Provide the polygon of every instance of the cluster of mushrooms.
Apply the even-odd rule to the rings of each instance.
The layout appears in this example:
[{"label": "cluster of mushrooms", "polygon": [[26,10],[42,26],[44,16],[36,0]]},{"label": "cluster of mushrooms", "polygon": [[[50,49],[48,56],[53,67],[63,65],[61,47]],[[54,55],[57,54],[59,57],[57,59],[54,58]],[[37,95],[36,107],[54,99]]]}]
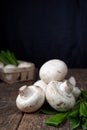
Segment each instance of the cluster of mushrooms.
[{"label": "cluster of mushrooms", "polygon": [[51,107],[58,111],[67,111],[72,108],[73,108],[76,102],[76,101],[80,94],[81,93],[79,88],[77,87],[76,86],[76,81],[74,77],[72,75],[69,79],[65,79],[66,76],[68,72],[68,68],[65,62],[61,60],[57,59],[53,59],[48,61],[42,65],[39,71],[39,76],[40,80],[36,81],[34,84],[29,86],[25,85],[20,88],[19,89],[19,93],[16,99],[16,104],[19,110],[24,111],[22,112],[27,112],[29,113],[34,112],[41,108],[45,101],[47,101]]},{"label": "cluster of mushrooms", "polygon": [[19,64],[17,66],[12,64],[3,65],[5,64],[1,62],[0,63],[0,69],[4,70],[2,71],[5,72],[9,72],[13,70],[14,70],[18,71],[16,70],[22,68],[27,68],[31,67],[32,63],[30,63],[23,61],[18,61]]}]

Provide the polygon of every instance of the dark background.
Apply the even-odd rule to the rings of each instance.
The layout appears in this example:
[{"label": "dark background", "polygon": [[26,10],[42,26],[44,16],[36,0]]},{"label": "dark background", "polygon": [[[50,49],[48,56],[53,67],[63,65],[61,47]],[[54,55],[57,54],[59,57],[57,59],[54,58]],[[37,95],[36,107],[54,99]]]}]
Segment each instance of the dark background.
[{"label": "dark background", "polygon": [[86,68],[87,66],[87,13],[87,0],[14,0],[16,1],[10,0],[4,0],[6,1],[2,1],[1,7],[0,34],[0,50],[5,49],[3,50],[8,49],[13,52],[14,52],[17,58],[21,60],[23,60],[30,61],[35,63],[36,67],[40,67],[42,64],[48,60],[57,58],[62,60],[66,62],[69,68]]}]

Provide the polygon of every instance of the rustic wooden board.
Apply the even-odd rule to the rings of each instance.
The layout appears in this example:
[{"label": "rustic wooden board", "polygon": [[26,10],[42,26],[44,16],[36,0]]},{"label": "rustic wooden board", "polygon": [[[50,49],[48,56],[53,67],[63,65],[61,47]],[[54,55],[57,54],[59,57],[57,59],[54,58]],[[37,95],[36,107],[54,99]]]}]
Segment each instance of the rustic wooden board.
[{"label": "rustic wooden board", "polygon": [[21,112],[17,109],[15,101],[18,94],[18,91],[19,87],[20,87],[25,84],[26,84],[25,82],[17,83],[10,85],[9,85],[5,83],[0,82],[0,130],[16,130],[22,118],[23,114],[22,112]]},{"label": "rustic wooden board", "polygon": [[60,125],[60,127],[59,128],[51,126],[46,125],[45,123],[45,119],[46,119],[51,116],[43,114],[37,114],[33,113],[35,114],[25,114],[23,117],[19,127],[18,130],[69,130],[69,124],[68,123],[64,123],[64,125]]},{"label": "rustic wooden board", "polygon": [[[22,86],[26,84],[29,85],[33,83],[31,82],[25,82],[15,83],[10,85],[3,82],[0,82],[0,104],[2,108],[0,110],[0,130],[70,130],[70,127],[68,122],[66,122],[58,127],[58,128],[51,126],[47,126],[45,123],[45,119],[46,119],[51,115],[47,115],[36,112],[31,114],[23,113],[17,109],[15,102],[16,98],[18,94],[18,89]],[[71,69],[73,70],[69,70],[69,72],[67,76],[67,78],[71,76],[75,76],[77,82],[77,86],[81,87],[79,88],[85,88],[83,89],[87,90],[87,69]],[[1,103],[2,100],[4,103]],[[80,129],[81,128],[77,129],[80,130]],[[5,104],[5,107],[4,105]]]}]

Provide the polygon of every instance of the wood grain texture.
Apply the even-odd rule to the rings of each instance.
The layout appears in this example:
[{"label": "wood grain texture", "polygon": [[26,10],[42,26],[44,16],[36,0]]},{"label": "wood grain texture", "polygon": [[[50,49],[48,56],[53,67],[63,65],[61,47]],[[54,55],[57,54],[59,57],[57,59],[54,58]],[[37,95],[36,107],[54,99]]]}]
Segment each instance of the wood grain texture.
[{"label": "wood grain texture", "polygon": [[24,115],[21,122],[19,127],[18,130],[69,130],[69,126],[68,122],[67,122],[62,125],[59,126],[61,127],[57,127],[49,126],[45,124],[45,120],[49,117],[51,116],[43,114],[36,113],[38,114],[33,113],[35,114],[24,114]]},{"label": "wood grain texture", "polygon": [[[1,105],[0,112],[0,130],[70,130],[70,127],[68,122],[64,122],[63,124],[58,127],[48,126],[45,124],[45,120],[49,117],[51,116],[49,115],[42,114],[38,112],[37,112],[29,114],[27,113],[23,113],[17,109],[15,101],[18,94],[18,89],[22,86],[26,84],[29,85],[34,83],[30,82],[23,82],[15,83],[10,85],[3,82],[0,82],[0,107]],[[72,69],[70,70],[69,71],[67,77],[68,79],[71,76],[75,76],[77,82],[77,86],[81,88],[85,88],[83,89],[87,90],[87,69]],[[81,130],[80,128],[77,130]],[[44,106],[45,108],[45,105]]]},{"label": "wood grain texture", "polygon": [[[26,83],[26,82],[17,83],[10,85],[9,85],[5,83],[0,82],[0,130],[16,130],[22,118],[23,114],[22,112],[17,109],[15,101],[16,101],[16,98],[18,94],[18,90],[20,86],[21,88],[21,86],[26,84]],[[31,84],[32,83],[27,83],[27,84]]]}]

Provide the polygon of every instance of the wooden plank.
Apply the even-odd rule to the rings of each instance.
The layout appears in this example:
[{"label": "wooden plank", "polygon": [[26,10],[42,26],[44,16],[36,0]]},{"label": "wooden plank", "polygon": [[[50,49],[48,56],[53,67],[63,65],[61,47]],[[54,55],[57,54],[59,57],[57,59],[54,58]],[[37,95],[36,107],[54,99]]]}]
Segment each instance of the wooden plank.
[{"label": "wooden plank", "polygon": [[[32,114],[24,114],[24,115],[20,124],[18,130],[70,130],[70,127],[68,121],[66,124],[66,122],[62,125],[61,125],[57,128],[58,127],[48,126],[45,124],[45,119],[46,119],[50,116],[48,115],[38,113],[34,113]],[[76,70],[78,69],[71,69],[73,70],[69,70],[67,77],[68,78],[71,76],[75,76],[77,82],[77,86],[81,88],[85,88],[83,89],[87,90],[87,68],[86,70],[80,69]],[[77,130],[81,130],[80,128]]]},{"label": "wooden plank", "polygon": [[[15,103],[17,95],[18,95],[18,90],[20,86],[21,88],[21,86],[26,84],[26,82],[17,83],[9,85],[9,84],[4,83],[0,82],[0,130],[16,130],[22,118],[23,114],[23,113],[18,110],[16,106],[16,103]],[[28,82],[27,84],[29,84]]]},{"label": "wooden plank", "polygon": [[[26,114],[25,112],[25,114],[18,110],[15,103],[16,98],[18,94],[18,89],[22,86],[26,84],[27,85],[28,85],[32,84],[32,80],[31,82],[23,82],[11,84],[10,85],[2,82],[0,82],[0,106],[1,104],[0,113],[0,130],[37,130],[35,129],[40,130],[70,130],[69,125],[70,124],[65,122],[62,126],[61,124],[60,127],[56,128],[52,126],[47,126],[45,123],[45,118],[46,120],[49,116],[50,115],[41,114],[37,112],[30,114]],[[71,76],[75,76],[77,82],[77,86],[81,87],[79,88],[85,88],[83,89],[87,90],[87,69],[71,69],[73,70],[69,70],[69,72],[67,76],[67,78]],[[80,130],[79,128],[78,130]]]},{"label": "wooden plank", "polygon": [[64,125],[60,125],[60,127],[56,128],[58,127],[49,126],[45,124],[45,119],[46,119],[51,116],[43,114],[39,114],[33,113],[35,114],[25,114],[22,119],[21,123],[18,129],[19,130],[69,130],[69,124],[67,123],[62,124]]}]

